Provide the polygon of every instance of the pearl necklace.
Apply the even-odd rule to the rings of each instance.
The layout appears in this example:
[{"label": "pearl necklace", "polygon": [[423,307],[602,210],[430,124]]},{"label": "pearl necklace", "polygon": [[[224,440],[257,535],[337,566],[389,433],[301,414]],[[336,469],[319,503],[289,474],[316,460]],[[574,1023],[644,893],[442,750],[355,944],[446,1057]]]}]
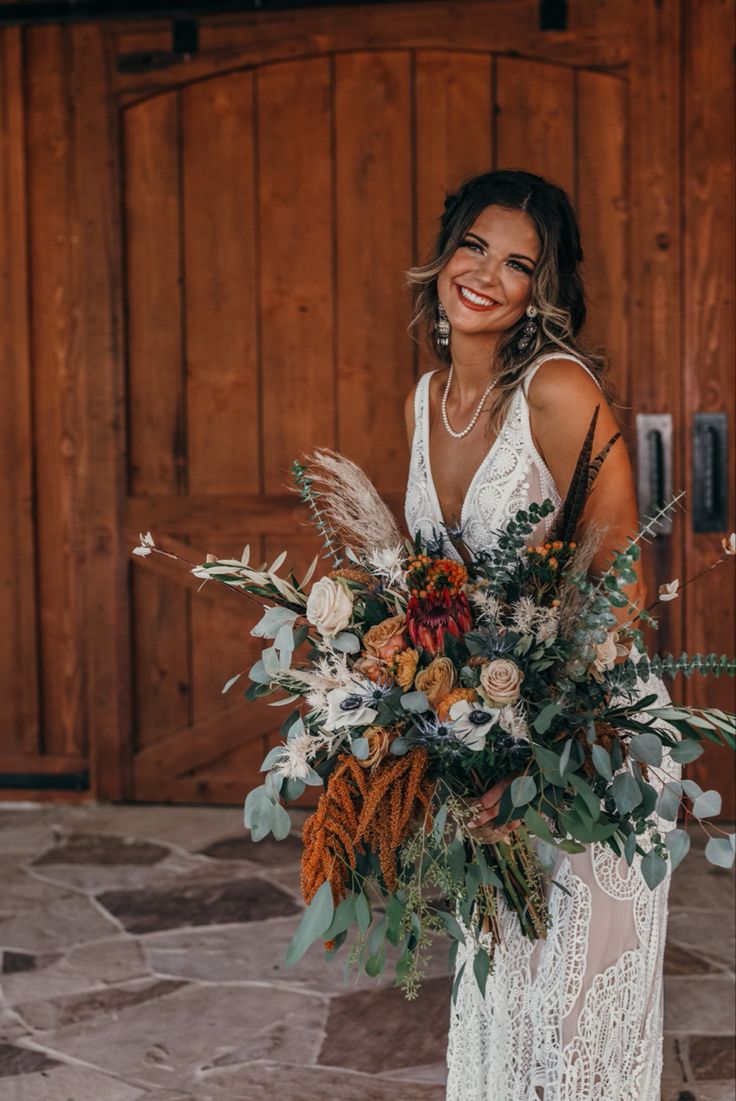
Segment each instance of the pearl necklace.
[{"label": "pearl necklace", "polygon": [[486,398],[494,386],[493,382],[487,387],[480,400],[473,416],[466,428],[461,431],[457,432],[450,425],[447,414],[446,405],[453,374],[453,367],[451,364],[441,403],[441,408],[442,416],[446,430],[452,436],[457,439],[462,438],[468,434],[474,426],[480,414]]}]

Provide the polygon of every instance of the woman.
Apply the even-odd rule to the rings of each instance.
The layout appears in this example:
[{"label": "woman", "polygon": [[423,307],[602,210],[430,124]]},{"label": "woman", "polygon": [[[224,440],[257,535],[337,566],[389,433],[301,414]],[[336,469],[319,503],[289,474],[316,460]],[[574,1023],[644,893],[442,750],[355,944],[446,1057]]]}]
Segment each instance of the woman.
[{"label": "woman", "polygon": [[[586,313],[578,265],[582,259],[578,221],[564,191],[541,177],[522,171],[498,171],[472,178],[447,199],[432,261],[408,273],[416,293],[416,320],[426,323],[442,366],[421,378],[406,400],[407,431],[412,453],[406,500],[407,527],[441,543],[444,553],[458,559],[493,542],[497,530],[519,509],[548,497],[559,506],[595,407],[600,406],[594,453],[617,429],[601,386],[602,358],[583,351],[576,341]],[[548,894],[552,923],[547,939],[533,943],[522,936],[516,918],[501,904],[504,941],[496,950],[494,971],[482,998],[470,966],[466,968],[451,1017],[447,1098],[456,1101],[658,1101],[662,1058],[662,967],[669,879],[651,893],[635,864],[631,869],[602,844],[572,856],[558,851]],[[630,460],[621,438],[605,460],[581,521],[604,531],[591,569],[601,572],[638,524]],[[505,785],[497,784],[483,796],[476,821],[488,841],[504,835],[515,823],[493,824]],[[533,542],[543,541],[554,514],[534,534]],[[642,601],[640,576],[629,595]],[[680,775],[678,767],[669,762],[670,776]],[[673,824],[659,821],[664,832]]]}]

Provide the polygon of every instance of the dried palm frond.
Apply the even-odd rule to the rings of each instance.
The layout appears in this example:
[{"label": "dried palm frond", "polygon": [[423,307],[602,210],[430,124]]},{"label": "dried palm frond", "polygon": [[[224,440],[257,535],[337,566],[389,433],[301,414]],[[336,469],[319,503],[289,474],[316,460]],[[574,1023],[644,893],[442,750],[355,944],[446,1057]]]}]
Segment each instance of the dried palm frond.
[{"label": "dried palm frond", "polygon": [[363,470],[348,458],[328,448],[318,448],[306,457],[310,481],[319,499],[320,507],[331,529],[343,542],[367,553],[398,546],[403,543],[403,537],[392,514]]}]

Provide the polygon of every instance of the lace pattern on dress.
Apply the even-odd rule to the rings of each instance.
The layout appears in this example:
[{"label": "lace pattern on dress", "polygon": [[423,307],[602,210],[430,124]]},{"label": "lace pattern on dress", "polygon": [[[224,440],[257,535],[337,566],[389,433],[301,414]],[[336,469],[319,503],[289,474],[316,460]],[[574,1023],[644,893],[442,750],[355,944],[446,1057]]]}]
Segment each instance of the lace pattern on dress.
[{"label": "lace pattern on dress", "polygon": [[[482,998],[472,971],[471,938],[458,951],[457,969],[466,963],[450,1018],[447,1101],[636,1101],[658,1101],[662,1064],[662,960],[666,929],[670,871],[654,892],[649,890],[640,874],[638,854],[631,869],[604,844],[596,844],[579,854],[558,853],[553,876],[569,893],[551,885],[549,899],[552,924],[547,939],[532,943],[522,935],[516,917],[500,899],[499,914],[504,940],[496,949],[494,967]],[[531,436],[525,390],[544,357],[535,363],[511,402],[506,422],[471,483],[462,510],[465,540],[472,549],[492,545],[497,529],[519,509],[548,497],[559,507],[560,496]],[[428,399],[429,374],[416,385],[415,429],[405,507],[408,529],[430,538],[443,534],[442,514],[432,480],[428,451],[429,418]],[[658,790],[666,779],[679,779],[681,768],[667,756],[661,770],[651,770],[650,781]],[[650,677],[645,691],[656,690],[660,707],[670,700],[662,682]],[[460,557],[445,535],[444,548],[448,556]],[[675,824],[659,819],[660,833],[665,834]]]}]

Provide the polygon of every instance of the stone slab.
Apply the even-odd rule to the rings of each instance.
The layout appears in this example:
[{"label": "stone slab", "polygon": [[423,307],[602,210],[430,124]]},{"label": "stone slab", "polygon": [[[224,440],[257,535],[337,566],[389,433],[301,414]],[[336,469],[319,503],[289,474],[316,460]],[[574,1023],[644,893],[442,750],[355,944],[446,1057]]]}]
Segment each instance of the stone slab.
[{"label": "stone slab", "polygon": [[733,872],[710,865],[706,860],[703,851],[691,852],[682,864],[677,868],[672,876],[669,895],[669,905],[671,909],[680,907],[693,908],[693,900],[697,900],[697,905],[700,910],[717,910],[733,912],[733,903],[736,886],[736,879]]},{"label": "stone slab", "polygon": [[692,1072],[695,1078],[699,1083],[706,1080],[732,1080],[736,1078],[736,1036],[725,1036],[693,1035],[689,1041],[689,1059]]},{"label": "stone slab", "polygon": [[96,896],[99,903],[112,913],[129,932],[137,934],[166,929],[216,924],[243,923],[296,914],[302,912],[291,896],[265,879],[249,878],[234,880],[216,870],[199,882],[176,879],[157,888],[106,891]]},{"label": "stone slab", "polygon": [[80,833],[73,832],[59,839],[57,843],[42,853],[31,862],[35,865],[64,864],[104,865],[145,865],[156,864],[167,856],[170,851],[167,846],[134,837],[110,834]]},{"label": "stone slab", "polygon": [[[97,893],[105,889],[157,887],[164,881],[182,876],[198,876],[211,873],[210,869],[219,866],[203,858],[186,853],[174,852],[157,863],[148,865],[118,864],[97,865],[80,863],[74,864],[52,863],[40,865],[32,865],[30,873],[36,880],[56,887]],[[243,874],[242,865],[235,865],[239,875]]]},{"label": "stone slab", "polygon": [[301,860],[302,844],[300,837],[292,833],[282,841],[277,841],[270,836],[256,843],[251,840],[249,833],[242,831],[238,835],[217,841],[198,851],[201,854],[213,859],[226,859],[244,861],[271,868],[287,865],[298,866]]},{"label": "stone slab", "polygon": [[156,841],[194,852],[217,840],[236,835],[243,829],[243,812],[241,806],[217,807],[204,805],[182,806],[147,804],[110,804],[98,803],[66,808],[64,823],[67,828],[76,832],[113,833]]},{"label": "stone slab", "polygon": [[[393,987],[371,992],[356,992],[332,999],[324,1043],[319,1056],[319,1065],[343,1067],[365,1073],[380,1074],[401,1068],[436,1062],[445,1053],[450,1013],[451,983],[449,977],[424,980],[418,999],[409,1002],[400,989]],[[356,1022],[360,1023],[356,1036]]]},{"label": "stone slab", "polygon": [[15,1006],[16,1011],[34,1031],[46,1031],[60,1029],[69,1025],[106,1016],[117,1017],[121,1010],[136,1007],[164,998],[185,985],[183,981],[153,978],[55,998],[39,999]]},{"label": "stone slab", "polygon": [[664,976],[664,1029],[672,1032],[722,1035],[732,1035],[736,1031],[735,1010],[736,987],[732,977],[725,975],[711,975],[702,977],[678,976]]},{"label": "stone slab", "polygon": [[736,1101],[736,1088],[732,1079],[731,1080],[717,1082],[717,1081],[698,1083],[696,1096],[698,1101]]},{"label": "stone slab", "polygon": [[[29,858],[29,854],[18,854],[14,856],[3,854],[0,858],[0,881],[2,888],[0,895],[0,907],[5,916],[9,917],[44,903],[54,903],[62,899],[72,897],[73,893],[66,885],[49,882],[29,872],[21,862]],[[0,839],[4,844],[4,840],[0,834]]]},{"label": "stone slab", "polygon": [[322,1067],[307,1067],[290,1063],[261,1062],[207,1074],[195,1092],[196,1101],[309,1101],[445,1101],[445,1087],[424,1082],[417,1083],[403,1082],[399,1088],[395,1082],[383,1078],[341,1070],[337,1071]]},{"label": "stone slab", "polygon": [[678,908],[669,912],[667,934],[668,938],[680,945],[692,949],[733,969],[736,962],[736,923],[733,912],[730,914],[693,908]]},{"label": "stone slab", "polygon": [[111,935],[120,930],[112,918],[106,918],[90,899],[80,895],[71,896],[24,911],[0,922],[0,947],[35,952],[47,952]]},{"label": "stone slab", "polygon": [[[56,1065],[49,1069],[35,1073],[27,1073],[20,1077],[0,1079],[0,1101],[142,1101],[145,1095],[141,1089],[90,1068],[66,1065]],[[169,1094],[160,1096],[160,1101],[169,1101]]]},{"label": "stone slab", "polygon": [[[319,944],[313,945],[295,966],[285,966],[286,951],[299,921],[299,916],[288,919],[278,919],[241,926],[218,927],[157,933],[142,937],[141,941],[150,970],[158,974],[194,980],[217,981],[257,981],[282,988],[295,987],[321,994],[344,994],[359,990],[373,990],[391,987],[393,980],[394,953],[390,946],[382,984],[362,972],[356,977],[354,971],[346,985],[343,977],[344,963],[347,958],[347,945],[328,963]],[[447,975],[447,951],[443,948],[429,958],[427,965],[428,977]]]},{"label": "stone slab", "polygon": [[663,969],[664,975],[695,975],[722,972],[725,968],[724,964],[709,959],[693,949],[685,947],[668,939],[665,946]]},{"label": "stone slab", "polygon": [[120,1008],[113,1013],[85,1019],[66,1026],[34,1034],[36,1040],[51,1052],[88,1062],[137,1085],[192,1092],[192,1084],[200,1081],[203,1068],[213,1067],[226,1060],[240,1063],[263,1059],[271,1061],[290,1059],[299,1064],[314,1064],[323,1038],[326,1001],[299,993],[286,993],[255,985],[215,985],[186,986],[153,1000]]},{"label": "stone slab", "polygon": [[0,1078],[14,1078],[56,1066],[58,1061],[50,1057],[45,1053],[0,1041]]}]

